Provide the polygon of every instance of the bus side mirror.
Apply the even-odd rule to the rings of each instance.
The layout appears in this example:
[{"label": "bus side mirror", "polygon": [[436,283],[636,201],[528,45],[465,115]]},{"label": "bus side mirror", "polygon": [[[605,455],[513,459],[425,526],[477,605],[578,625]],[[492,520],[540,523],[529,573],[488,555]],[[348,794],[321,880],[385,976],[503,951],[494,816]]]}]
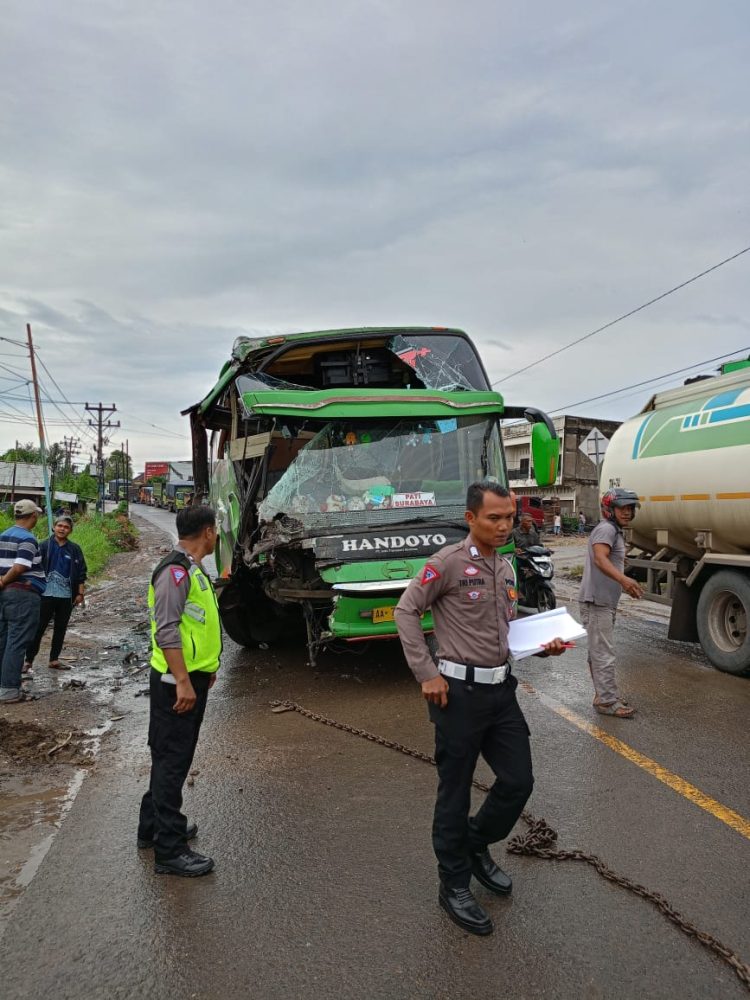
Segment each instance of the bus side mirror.
[{"label": "bus side mirror", "polygon": [[560,445],[560,440],[557,436],[553,437],[546,423],[535,423],[532,428],[531,437],[531,448],[536,482],[541,487],[553,485],[557,477],[558,464]]}]

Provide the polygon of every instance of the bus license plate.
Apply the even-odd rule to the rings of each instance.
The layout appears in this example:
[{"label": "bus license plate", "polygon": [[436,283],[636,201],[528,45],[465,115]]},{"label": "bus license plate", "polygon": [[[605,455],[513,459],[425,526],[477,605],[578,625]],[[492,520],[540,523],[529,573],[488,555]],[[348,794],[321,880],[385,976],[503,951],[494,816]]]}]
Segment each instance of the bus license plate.
[{"label": "bus license plate", "polygon": [[394,619],[394,606],[388,606],[386,607],[377,607],[373,609],[372,616],[373,624],[384,622],[392,622]]}]

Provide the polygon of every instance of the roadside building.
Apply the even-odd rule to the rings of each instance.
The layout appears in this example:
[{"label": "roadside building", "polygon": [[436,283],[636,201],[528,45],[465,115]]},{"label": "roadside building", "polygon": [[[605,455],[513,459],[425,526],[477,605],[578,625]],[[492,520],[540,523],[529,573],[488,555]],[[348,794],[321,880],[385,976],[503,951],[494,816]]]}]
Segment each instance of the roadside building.
[{"label": "roadside building", "polygon": [[178,462],[172,462],[168,463],[168,472],[167,483],[175,485],[188,485],[192,486],[193,482],[192,461],[180,461]]},{"label": "roadside building", "polygon": [[502,433],[508,470],[509,486],[520,496],[528,495],[541,498],[547,528],[551,530],[554,514],[559,513],[565,518],[577,518],[581,511],[589,524],[599,521],[599,473],[606,448],[620,422],[567,415],[553,417],[553,422],[561,441],[560,459],[555,484],[542,489],[536,484],[531,453],[531,426],[526,422],[504,425]]},{"label": "roadside building", "polygon": [[0,500],[7,503],[14,502],[21,499],[31,499],[40,506],[43,506],[44,494],[43,466],[39,465],[20,462],[0,462]]},{"label": "roadside building", "polygon": [[[0,504],[8,506],[21,499],[30,499],[43,509],[45,506],[45,495],[42,465],[18,462],[0,462]],[[54,477],[49,473],[50,486],[53,490],[53,510],[62,508],[75,512],[85,512],[86,500],[75,494],[54,489]]]}]

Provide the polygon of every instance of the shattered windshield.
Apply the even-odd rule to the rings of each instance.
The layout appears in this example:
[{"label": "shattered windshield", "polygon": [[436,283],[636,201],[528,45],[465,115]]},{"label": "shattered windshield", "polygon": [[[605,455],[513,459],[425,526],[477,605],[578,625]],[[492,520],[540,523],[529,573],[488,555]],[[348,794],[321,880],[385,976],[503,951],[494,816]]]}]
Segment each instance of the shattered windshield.
[{"label": "shattered windshield", "polygon": [[254,371],[237,377],[237,389],[240,395],[273,389],[301,391],[308,391],[311,387],[290,382],[273,376],[265,372]]},{"label": "shattered windshield", "polygon": [[474,481],[488,478],[504,484],[506,480],[497,420],[479,416],[461,416],[447,419],[383,418],[332,421],[323,423],[284,472],[280,472],[259,507],[260,521],[269,521],[281,514],[292,515],[307,525],[354,524],[373,520],[372,512],[378,513],[377,521],[400,523],[416,518],[462,518],[467,488]]},{"label": "shattered windshield", "polygon": [[392,337],[388,344],[389,349],[404,363],[410,367],[426,388],[447,391],[485,389],[489,387],[475,351],[469,342],[461,337],[445,334],[426,335],[406,334]]}]

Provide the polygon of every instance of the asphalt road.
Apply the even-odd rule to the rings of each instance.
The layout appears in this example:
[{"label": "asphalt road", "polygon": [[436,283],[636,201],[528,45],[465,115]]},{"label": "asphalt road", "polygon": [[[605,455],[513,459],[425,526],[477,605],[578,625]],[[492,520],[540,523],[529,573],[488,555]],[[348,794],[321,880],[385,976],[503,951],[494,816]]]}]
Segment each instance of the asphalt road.
[{"label": "asphalt road", "polygon": [[[186,793],[187,812],[201,825],[196,847],[216,857],[216,873],[195,881],[153,876],[149,855],[134,848],[137,805],[148,775],[145,699],[133,702],[121,737],[85,782],[41,868],[15,910],[0,945],[3,998],[248,998],[572,998],[738,998],[748,994],[732,971],[671,925],[647,903],[604,881],[586,865],[508,856],[499,845],[495,855],[515,878],[513,898],[499,900],[476,888],[495,921],[495,935],[481,940],[461,933],[436,907],[437,880],[429,837],[436,778],[428,765],[289,713],[272,714],[269,700],[286,697],[331,717],[429,752],[433,737],[419,693],[395,644],[379,644],[367,653],[323,656],[316,674],[308,669],[300,639],[292,637],[270,650],[229,648],[210,702],[195,766],[199,773]],[[532,731],[536,784],[529,808],[559,831],[560,846],[591,850],[620,872],[665,896],[679,912],[750,961],[748,720],[750,682],[715,672],[694,647],[669,643],[663,623],[635,617],[625,599],[617,635],[621,688],[640,711],[633,722],[594,716],[583,647],[557,660],[528,659],[518,666],[519,698]],[[168,529],[173,516],[135,508]]]}]

